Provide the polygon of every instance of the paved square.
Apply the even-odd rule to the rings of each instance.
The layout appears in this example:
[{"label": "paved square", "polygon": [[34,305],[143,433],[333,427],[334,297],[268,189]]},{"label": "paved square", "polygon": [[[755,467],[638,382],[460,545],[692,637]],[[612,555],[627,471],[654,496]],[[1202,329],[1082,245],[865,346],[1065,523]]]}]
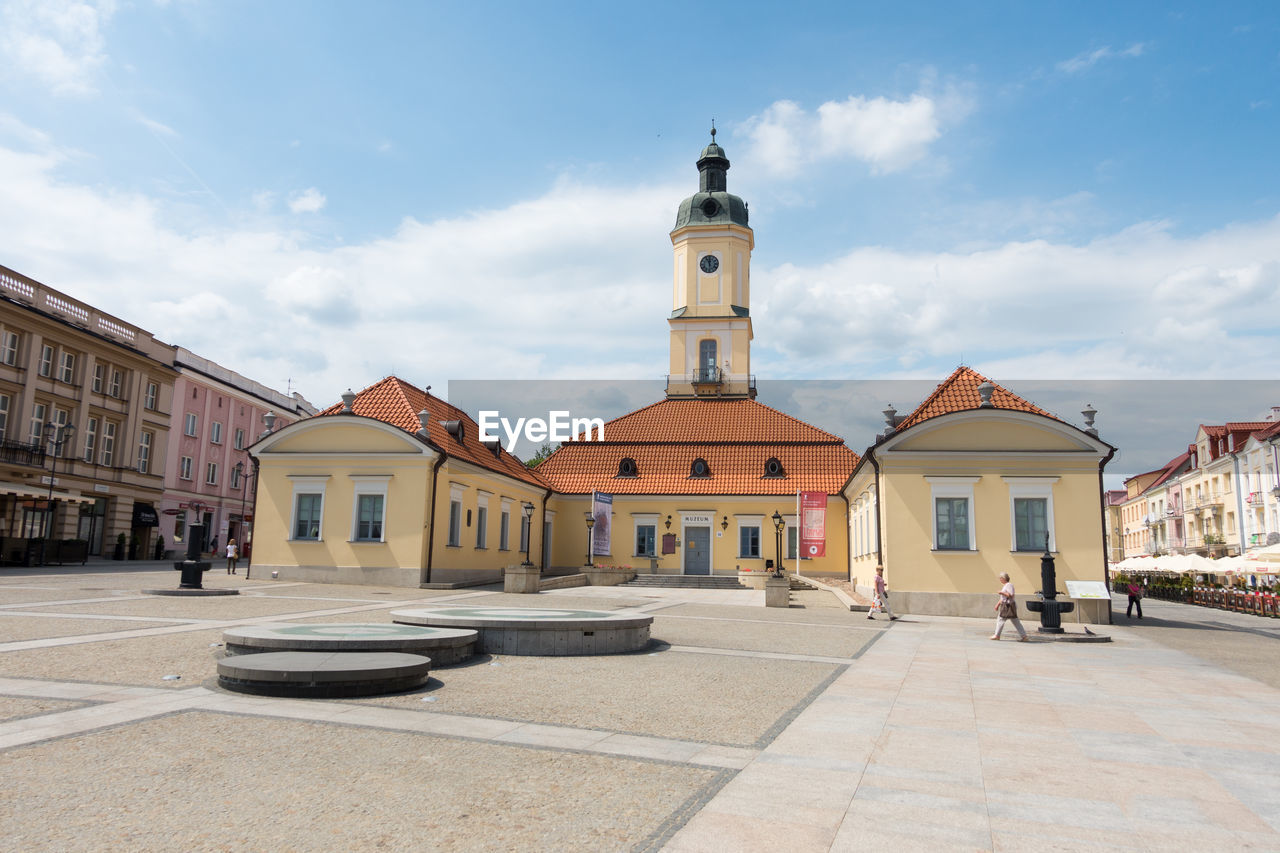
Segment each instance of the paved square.
[{"label": "paved square", "polygon": [[[208,574],[206,584],[240,588],[235,598],[171,599],[140,594],[162,582],[163,566],[135,564],[59,570],[4,570],[0,590],[0,850],[211,849],[668,850],[1280,849],[1280,622],[1150,601],[1145,621],[1112,626],[1113,644],[992,643],[985,620],[907,617],[891,625],[837,607],[826,593],[799,593],[788,610],[763,609],[763,594],[595,588],[513,597],[490,588],[448,591],[319,586]],[[389,622],[391,609],[453,605],[640,610],[654,616],[652,647],[636,654],[575,658],[482,656],[467,664],[433,669],[430,683],[411,693],[354,700],[286,700],[232,694],[217,688],[215,674],[223,628],[265,621],[309,623]]]}]

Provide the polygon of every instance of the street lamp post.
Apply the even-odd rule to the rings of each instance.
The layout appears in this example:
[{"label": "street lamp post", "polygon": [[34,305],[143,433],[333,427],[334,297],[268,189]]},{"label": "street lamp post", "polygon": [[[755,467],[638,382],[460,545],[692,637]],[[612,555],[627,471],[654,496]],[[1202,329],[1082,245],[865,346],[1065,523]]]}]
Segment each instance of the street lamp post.
[{"label": "street lamp post", "polygon": [[587,530],[588,550],[588,557],[586,565],[589,566],[593,565],[593,529],[596,522],[594,516],[588,513],[585,520]]},{"label": "street lamp post", "polygon": [[47,443],[53,446],[48,497],[46,504],[47,521],[45,535],[42,539],[40,564],[44,566],[46,562],[49,538],[53,535],[55,515],[53,500],[53,494],[56,475],[56,462],[64,446],[69,443],[76,429],[73,424],[62,425],[51,422],[45,424],[43,430]]},{"label": "street lamp post", "polygon": [[[245,556],[245,579],[249,579],[251,571],[251,558],[252,550],[246,537],[248,526],[246,522],[246,504],[248,489],[248,481],[244,474],[244,463],[242,459],[233,467],[242,492],[242,511],[240,515],[241,527],[239,531],[240,538],[239,547],[239,553]],[[256,469],[253,475],[256,476]]]},{"label": "street lamp post", "polygon": [[531,542],[531,519],[534,508],[532,503],[526,501],[521,504],[521,508],[523,516],[523,533],[525,557],[522,566],[529,567],[533,565],[529,558],[529,554]]},{"label": "street lamp post", "polygon": [[783,577],[783,567],[781,554],[783,533],[785,529],[785,520],[776,509],[771,519],[775,525],[776,560],[774,577]]}]

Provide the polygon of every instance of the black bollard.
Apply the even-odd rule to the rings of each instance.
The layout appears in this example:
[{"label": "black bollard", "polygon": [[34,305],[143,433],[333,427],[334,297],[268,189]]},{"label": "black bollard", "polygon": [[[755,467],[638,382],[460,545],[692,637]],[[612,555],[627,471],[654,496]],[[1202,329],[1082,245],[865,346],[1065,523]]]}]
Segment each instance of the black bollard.
[{"label": "black bollard", "polygon": [[1049,535],[1045,534],[1045,552],[1041,558],[1042,589],[1038,592],[1041,597],[1039,601],[1032,600],[1027,602],[1028,611],[1040,613],[1041,626],[1037,630],[1042,633],[1059,634],[1065,632],[1061,625],[1061,614],[1072,612],[1075,606],[1073,601],[1057,601],[1055,560],[1049,550]]},{"label": "black bollard", "polygon": [[211,568],[211,562],[200,560],[203,537],[203,525],[193,525],[188,528],[188,538],[187,555],[185,560],[174,563],[174,569],[181,572],[179,589],[203,589],[202,582],[202,574]]}]

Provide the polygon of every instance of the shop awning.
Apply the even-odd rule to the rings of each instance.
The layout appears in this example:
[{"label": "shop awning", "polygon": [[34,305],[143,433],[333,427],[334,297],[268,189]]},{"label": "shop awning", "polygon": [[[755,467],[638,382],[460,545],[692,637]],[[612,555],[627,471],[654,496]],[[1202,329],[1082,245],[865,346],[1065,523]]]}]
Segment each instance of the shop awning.
[{"label": "shop awning", "polygon": [[[23,498],[45,500],[49,499],[50,493],[47,487],[35,487],[4,482],[0,482],[0,496],[5,495]],[[96,497],[72,493],[55,489],[52,493],[53,500],[74,503],[94,503]]]},{"label": "shop awning", "polygon": [[153,506],[146,504],[134,503],[132,515],[132,527],[136,528],[141,527],[155,527],[159,526],[159,521],[158,514]]}]

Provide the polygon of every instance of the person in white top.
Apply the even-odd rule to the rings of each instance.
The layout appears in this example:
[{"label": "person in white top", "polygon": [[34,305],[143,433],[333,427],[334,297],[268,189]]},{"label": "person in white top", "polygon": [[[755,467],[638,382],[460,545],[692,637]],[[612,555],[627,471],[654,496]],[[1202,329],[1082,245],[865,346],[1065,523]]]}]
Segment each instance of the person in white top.
[{"label": "person in white top", "polygon": [[996,604],[996,621],[995,632],[989,639],[999,641],[1006,621],[1011,621],[1019,635],[1019,641],[1028,641],[1027,632],[1018,618],[1014,587],[1007,573],[1002,573],[997,577],[1003,585],[1000,591],[998,600]]},{"label": "person in white top", "polygon": [[889,616],[890,621],[895,621],[898,617],[894,615],[890,607],[887,586],[883,576],[884,571],[883,567],[877,567],[875,581],[875,600],[871,609],[868,613],[867,619],[873,619],[873,613],[877,607]]},{"label": "person in white top", "polygon": [[226,546],[227,570],[227,574],[237,574],[238,550],[235,539],[230,539]]}]

